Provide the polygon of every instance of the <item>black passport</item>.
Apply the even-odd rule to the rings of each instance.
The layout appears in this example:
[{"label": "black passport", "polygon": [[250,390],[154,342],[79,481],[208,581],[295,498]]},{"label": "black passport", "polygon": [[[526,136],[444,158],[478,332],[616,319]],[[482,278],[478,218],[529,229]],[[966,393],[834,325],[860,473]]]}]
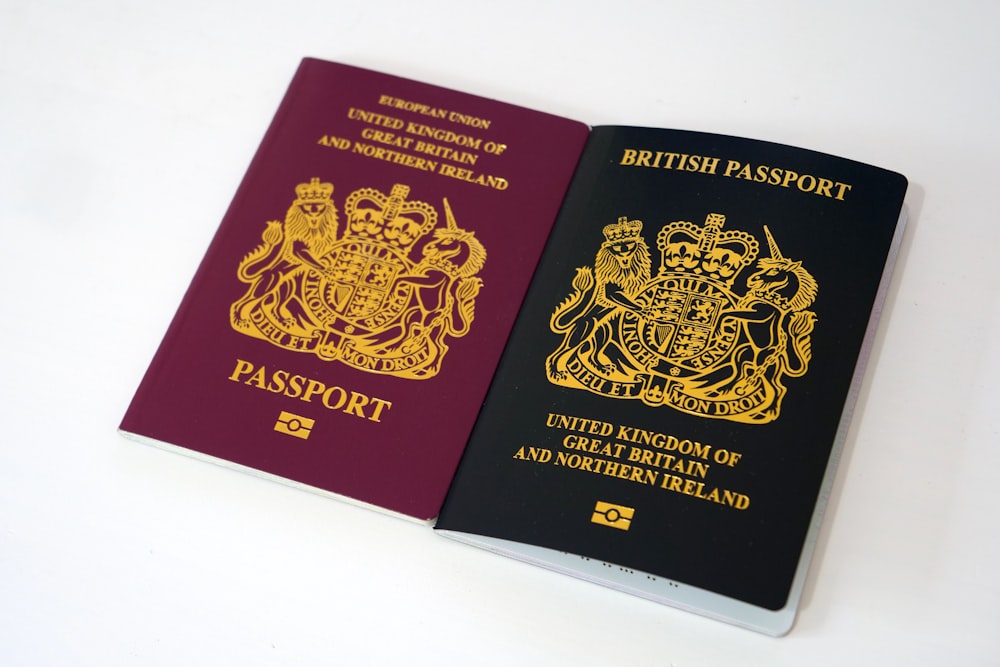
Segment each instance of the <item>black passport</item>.
[{"label": "black passport", "polygon": [[834,156],[766,142],[703,133],[627,127],[595,127],[539,265],[436,527],[447,536],[646,597],[778,636],[792,626],[807,570],[902,230],[902,203],[907,184],[900,174]]}]

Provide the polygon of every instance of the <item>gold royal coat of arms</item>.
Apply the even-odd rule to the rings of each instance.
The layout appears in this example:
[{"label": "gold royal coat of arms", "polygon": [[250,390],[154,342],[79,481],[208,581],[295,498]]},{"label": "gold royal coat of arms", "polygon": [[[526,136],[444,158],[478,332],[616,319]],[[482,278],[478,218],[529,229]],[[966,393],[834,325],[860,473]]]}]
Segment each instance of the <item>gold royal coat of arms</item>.
[{"label": "gold royal coat of arms", "polygon": [[[653,407],[665,405],[688,414],[747,423],[768,423],[778,418],[785,389],[783,378],[804,376],[811,358],[810,336],[817,318],[808,308],[816,298],[818,284],[800,263],[783,257],[767,226],[764,230],[770,256],[757,260],[760,244],[749,232],[722,229],[726,216],[712,213],[702,227],[686,220],[666,224],[656,236],[660,267],[653,276],[651,252],[642,235],[642,222],[623,217],[603,229],[604,240],[591,267],[578,268],[572,282],[573,292],[551,313],[550,328],[563,339],[545,363],[549,382],[618,399],[637,399]],[[750,266],[741,295],[733,287]]]},{"label": "gold royal coat of arms", "polygon": [[240,262],[237,274],[248,290],[230,308],[230,321],[235,330],[288,350],[314,354],[325,360],[335,360],[362,371],[415,379],[435,377],[448,350],[448,339],[465,336],[474,318],[475,300],[483,283],[477,275],[486,261],[486,251],[471,231],[459,229],[446,198],[443,202],[446,225],[439,226],[436,208],[424,202],[408,200],[409,186],[396,183],[388,195],[370,187],[353,191],[344,202],[346,222],[342,231],[332,195],[334,186],[317,178],[299,185],[284,221],[268,221],[259,245]]}]

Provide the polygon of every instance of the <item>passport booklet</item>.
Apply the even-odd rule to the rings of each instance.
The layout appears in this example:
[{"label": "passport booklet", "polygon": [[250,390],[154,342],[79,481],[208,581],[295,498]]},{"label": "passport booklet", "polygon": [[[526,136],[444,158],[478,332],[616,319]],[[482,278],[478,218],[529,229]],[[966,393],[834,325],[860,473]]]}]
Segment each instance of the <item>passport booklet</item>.
[{"label": "passport booklet", "polygon": [[301,64],[120,426],[123,434],[409,518],[429,522],[438,512],[588,133],[585,124],[483,98],[341,64],[306,58]]},{"label": "passport booklet", "polygon": [[600,127],[593,129],[436,527],[441,533],[501,553],[770,634],[781,635],[791,627],[852,410],[902,229],[900,222],[906,180],[897,174],[841,158],[765,142],[693,132],[626,127]]}]

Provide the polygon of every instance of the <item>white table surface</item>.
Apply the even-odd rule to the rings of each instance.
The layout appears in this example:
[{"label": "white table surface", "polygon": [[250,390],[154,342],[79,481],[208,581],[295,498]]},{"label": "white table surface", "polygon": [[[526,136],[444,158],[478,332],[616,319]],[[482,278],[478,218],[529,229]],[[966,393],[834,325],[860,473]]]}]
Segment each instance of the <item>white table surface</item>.
[{"label": "white table surface", "polygon": [[[0,415],[0,663],[7,665],[602,664],[695,665],[1000,665],[1000,344],[1000,239],[995,212],[1000,166],[999,5],[993,3],[589,2],[190,2],[8,0],[0,6]],[[769,638],[443,540],[424,527],[127,441],[115,429],[302,55],[352,63],[600,124],[663,126],[749,136],[835,153],[902,172],[910,178],[910,223],[797,625],[785,639]]]}]

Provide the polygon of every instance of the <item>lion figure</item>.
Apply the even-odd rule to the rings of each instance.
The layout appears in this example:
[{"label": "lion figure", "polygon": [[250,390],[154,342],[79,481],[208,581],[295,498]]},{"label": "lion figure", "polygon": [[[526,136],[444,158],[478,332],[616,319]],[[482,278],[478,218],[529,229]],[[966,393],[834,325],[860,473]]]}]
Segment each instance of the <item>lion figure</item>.
[{"label": "lion figure", "polygon": [[237,273],[240,280],[250,285],[246,293],[231,306],[231,319],[235,328],[248,328],[248,312],[256,305],[267,305],[273,309],[278,320],[288,326],[303,325],[307,317],[302,306],[295,297],[294,285],[303,273],[311,269],[322,272],[326,270],[323,259],[337,241],[338,225],[338,211],[332,200],[333,185],[314,178],[309,183],[296,186],[297,197],[287,211],[284,223],[270,220],[262,235],[262,243],[241,261]]},{"label": "lion figure", "polygon": [[618,223],[604,227],[605,239],[596,255],[593,272],[589,267],[578,268],[572,284],[575,291],[552,313],[549,326],[553,332],[564,335],[559,347],[549,356],[546,366],[551,380],[561,380],[565,373],[556,369],[557,361],[569,350],[577,349],[581,356],[586,353],[595,367],[607,372],[622,371],[631,366],[621,350],[609,344],[613,321],[623,310],[640,311],[640,305],[634,301],[650,278],[651,266],[650,250],[641,235],[641,221],[621,219]]}]

